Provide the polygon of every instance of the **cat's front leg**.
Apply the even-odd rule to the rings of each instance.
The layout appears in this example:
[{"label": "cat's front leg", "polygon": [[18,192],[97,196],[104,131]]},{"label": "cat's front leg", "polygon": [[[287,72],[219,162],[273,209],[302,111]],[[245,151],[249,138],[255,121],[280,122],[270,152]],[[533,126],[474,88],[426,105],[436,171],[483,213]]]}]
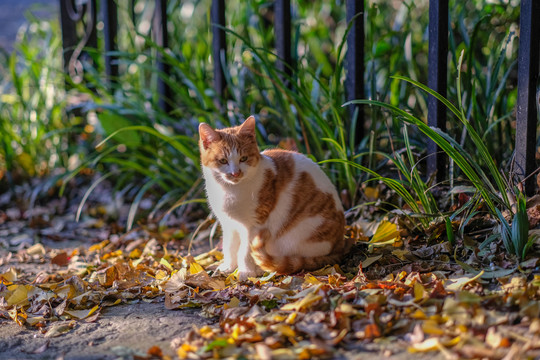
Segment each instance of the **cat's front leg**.
[{"label": "cat's front leg", "polygon": [[246,229],[242,229],[244,230],[239,232],[240,236],[240,244],[237,255],[238,261],[238,278],[240,281],[244,281],[251,277],[256,277],[261,276],[265,273],[255,262],[252,256],[251,257],[250,232]]},{"label": "cat's front leg", "polygon": [[235,227],[228,224],[222,224],[223,238],[223,262],[216,270],[227,274],[232,272],[238,267],[237,255],[240,244],[240,235],[238,231]]}]

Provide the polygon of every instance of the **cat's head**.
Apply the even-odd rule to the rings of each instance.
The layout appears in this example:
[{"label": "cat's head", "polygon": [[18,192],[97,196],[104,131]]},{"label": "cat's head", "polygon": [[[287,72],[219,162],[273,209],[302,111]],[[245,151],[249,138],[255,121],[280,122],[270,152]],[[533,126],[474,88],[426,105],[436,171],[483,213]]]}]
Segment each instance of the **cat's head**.
[{"label": "cat's head", "polygon": [[255,127],[255,118],[251,116],[242,124],[235,127],[218,130],[211,128],[208,124],[202,123],[199,126],[199,133],[200,137],[199,144],[201,155],[201,161],[202,165],[212,170],[214,175],[217,179],[229,184],[237,184],[246,179],[250,178],[255,171],[261,156],[256,142]]}]

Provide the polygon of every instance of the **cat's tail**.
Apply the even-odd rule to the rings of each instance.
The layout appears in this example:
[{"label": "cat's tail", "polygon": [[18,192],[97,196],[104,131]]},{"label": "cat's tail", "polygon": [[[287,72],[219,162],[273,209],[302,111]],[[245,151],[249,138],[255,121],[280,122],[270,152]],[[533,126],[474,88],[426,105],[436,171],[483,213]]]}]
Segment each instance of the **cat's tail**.
[{"label": "cat's tail", "polygon": [[273,256],[268,253],[265,246],[270,235],[269,233],[263,231],[253,240],[251,248],[251,254],[257,265],[265,271],[274,271],[279,274],[289,274],[298,272],[303,270],[310,271],[319,269],[327,265],[335,264],[340,262],[344,255],[348,253],[354,243],[353,239],[343,237],[343,241],[337,241],[331,252],[327,255],[313,257],[293,256]]}]

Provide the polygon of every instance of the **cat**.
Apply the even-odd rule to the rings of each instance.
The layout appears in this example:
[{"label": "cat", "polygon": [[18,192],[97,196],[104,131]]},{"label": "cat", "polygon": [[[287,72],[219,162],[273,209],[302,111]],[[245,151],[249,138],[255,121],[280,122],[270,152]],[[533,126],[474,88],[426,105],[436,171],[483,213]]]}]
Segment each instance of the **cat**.
[{"label": "cat", "polygon": [[286,150],[274,149],[259,152],[255,134],[256,120],[251,116],[239,126],[217,130],[204,123],[199,124],[201,162],[207,197],[211,209],[221,225],[223,233],[223,263],[216,269],[227,274],[238,268],[239,280],[261,275],[265,271],[274,271],[280,274],[289,274],[304,270],[315,270],[327,264],[337,263],[353,244],[344,238],[345,221],[343,208],[335,188],[330,180],[317,164],[301,153]]}]

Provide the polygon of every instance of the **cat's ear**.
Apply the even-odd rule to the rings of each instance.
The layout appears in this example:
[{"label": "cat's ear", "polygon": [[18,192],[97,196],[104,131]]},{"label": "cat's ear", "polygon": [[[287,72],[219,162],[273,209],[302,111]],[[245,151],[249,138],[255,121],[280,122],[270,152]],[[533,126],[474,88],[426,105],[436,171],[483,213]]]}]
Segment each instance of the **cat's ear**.
[{"label": "cat's ear", "polygon": [[255,129],[256,121],[254,116],[249,116],[240,127],[240,132],[254,136],[255,136]]},{"label": "cat's ear", "polygon": [[209,145],[214,142],[218,141],[221,139],[221,135],[213,129],[207,124],[205,123],[200,123],[199,128],[199,133],[204,149],[208,149]]}]

